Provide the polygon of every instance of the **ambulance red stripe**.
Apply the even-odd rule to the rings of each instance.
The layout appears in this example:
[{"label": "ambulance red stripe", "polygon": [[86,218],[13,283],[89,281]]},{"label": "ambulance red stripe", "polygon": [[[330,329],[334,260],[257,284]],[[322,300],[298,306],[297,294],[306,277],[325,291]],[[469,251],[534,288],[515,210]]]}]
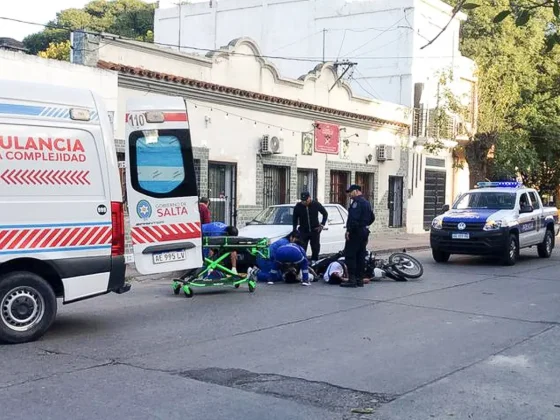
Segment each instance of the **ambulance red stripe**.
[{"label": "ambulance red stripe", "polygon": [[83,246],[103,245],[107,245],[111,244],[112,234],[111,226],[85,226],[68,228],[63,227],[57,228],[15,228],[11,229],[4,227],[0,229],[0,251],[5,250],[11,250],[33,249],[39,252],[43,249],[63,248]]},{"label": "ambulance red stripe", "polygon": [[[145,226],[137,226],[132,228],[131,233],[132,240],[135,245],[140,244],[176,241],[200,238],[200,223],[196,222],[197,223],[187,223]],[[157,232],[158,235],[154,234]]]}]

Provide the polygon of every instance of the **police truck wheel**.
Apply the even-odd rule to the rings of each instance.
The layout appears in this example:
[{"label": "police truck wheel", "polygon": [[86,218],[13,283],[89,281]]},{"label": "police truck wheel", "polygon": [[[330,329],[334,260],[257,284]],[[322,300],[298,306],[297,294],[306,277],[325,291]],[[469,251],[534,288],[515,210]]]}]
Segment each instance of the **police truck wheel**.
[{"label": "police truck wheel", "polygon": [[448,262],[450,258],[450,254],[437,249],[432,248],[432,255],[434,260],[438,263],[444,263]]},{"label": "police truck wheel", "polygon": [[0,277],[0,341],[14,344],[34,341],[43,336],[55,320],[57,309],[56,297],[52,288],[44,279],[34,273],[26,272],[12,272]]},{"label": "police truck wheel", "polygon": [[508,244],[503,258],[503,264],[507,266],[514,266],[517,260],[519,253],[519,248],[517,236],[512,233],[509,238]]},{"label": "police truck wheel", "polygon": [[547,229],[544,239],[542,243],[538,245],[538,253],[539,257],[544,258],[550,258],[552,254],[552,252],[554,245],[554,236],[552,231]]}]

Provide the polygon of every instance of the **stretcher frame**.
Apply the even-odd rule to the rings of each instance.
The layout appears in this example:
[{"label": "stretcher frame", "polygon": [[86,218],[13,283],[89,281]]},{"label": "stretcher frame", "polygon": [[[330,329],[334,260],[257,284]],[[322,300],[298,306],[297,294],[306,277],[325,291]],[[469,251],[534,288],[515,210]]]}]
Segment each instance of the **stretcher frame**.
[{"label": "stretcher frame", "polygon": [[[237,289],[245,282],[248,286],[249,292],[253,293],[256,287],[256,278],[251,277],[244,273],[236,273],[222,264],[231,258],[232,252],[243,250],[247,251],[253,256],[260,256],[266,259],[269,259],[269,240],[266,238],[255,239],[251,238],[219,236],[211,236],[202,238],[202,245],[203,249],[209,249],[218,250],[217,255],[204,258],[204,267],[187,271],[184,275],[179,278],[173,280],[172,287],[174,294],[178,295],[182,291],[187,298],[192,298],[194,293],[192,288],[219,287],[227,287],[232,286]],[[225,277],[217,278],[207,278],[212,271],[217,271],[223,274]]]}]

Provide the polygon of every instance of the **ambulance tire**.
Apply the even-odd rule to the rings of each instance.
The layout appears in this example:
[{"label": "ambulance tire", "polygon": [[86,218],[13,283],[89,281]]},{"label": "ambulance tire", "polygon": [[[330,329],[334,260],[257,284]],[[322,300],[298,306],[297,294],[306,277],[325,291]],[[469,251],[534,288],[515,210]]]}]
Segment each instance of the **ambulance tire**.
[{"label": "ambulance tire", "polygon": [[[35,341],[43,336],[55,320],[57,311],[57,302],[55,294],[51,286],[42,277],[32,272],[18,271],[0,275],[0,342],[12,344],[17,344]],[[23,311],[27,309],[27,313],[17,313],[13,305],[21,305]]]}]

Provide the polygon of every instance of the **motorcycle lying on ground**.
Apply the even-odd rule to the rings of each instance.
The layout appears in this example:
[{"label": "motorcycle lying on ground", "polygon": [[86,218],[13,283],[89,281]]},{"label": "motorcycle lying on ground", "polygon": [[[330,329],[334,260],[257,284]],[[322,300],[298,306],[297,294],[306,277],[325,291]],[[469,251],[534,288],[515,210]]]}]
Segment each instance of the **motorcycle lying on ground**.
[{"label": "motorcycle lying on ground", "polygon": [[[402,249],[404,251],[391,254],[387,259],[377,257],[375,253],[369,252],[366,257],[365,266],[365,276],[373,280],[377,280],[385,277],[400,282],[405,282],[411,279],[419,279],[423,274],[423,265],[415,258],[406,253],[406,249]],[[322,276],[332,262],[341,260],[344,261],[344,251],[327,256],[319,260],[310,267],[316,275],[315,280]]]}]

